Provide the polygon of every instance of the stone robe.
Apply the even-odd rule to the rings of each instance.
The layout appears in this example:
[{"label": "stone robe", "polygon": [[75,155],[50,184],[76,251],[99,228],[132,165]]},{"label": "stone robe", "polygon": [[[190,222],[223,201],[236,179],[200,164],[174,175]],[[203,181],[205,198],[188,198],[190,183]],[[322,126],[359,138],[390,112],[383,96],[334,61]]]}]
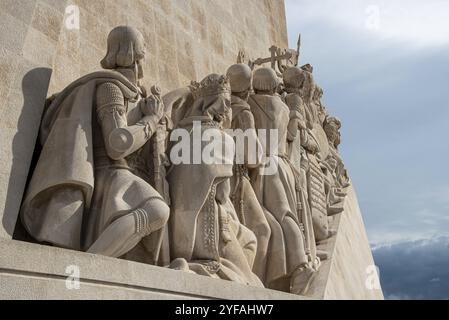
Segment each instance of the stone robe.
[{"label": "stone robe", "polygon": [[[234,164],[234,173],[231,179],[231,198],[240,221],[252,231],[253,231],[257,239],[257,250],[253,268],[254,273],[263,281],[265,280],[266,267],[270,260],[267,256],[268,247],[271,231],[265,214],[270,214],[263,209],[252,187],[249,176],[249,171],[253,168],[258,167],[260,163],[255,155],[249,155],[250,149],[245,141],[244,150],[239,150],[245,154],[240,155],[244,163]],[[240,129],[243,133],[252,132],[251,136],[252,142],[249,143],[255,143],[257,148],[261,148],[255,128],[254,119],[250,107],[247,102],[236,96],[232,96],[232,102],[231,106],[232,112],[232,120],[231,127],[234,131]],[[253,163],[248,164],[249,160]]]},{"label": "stone robe", "polygon": [[51,243],[55,245],[81,251],[83,241],[81,236],[84,212],[91,206],[94,190],[94,158],[92,125],[95,105],[94,105],[96,89],[99,84],[107,82],[112,82],[119,86],[124,96],[130,99],[137,99],[138,89],[119,73],[110,71],[103,71],[87,75],[74,82],[61,92],[44,112],[40,133],[40,140],[42,147],[39,159],[33,173],[21,210],[21,219],[26,230],[38,241]]},{"label": "stone robe", "polygon": [[256,95],[250,97],[249,102],[255,121],[255,125],[257,129],[277,130],[278,134],[277,149],[269,143],[264,144],[265,156],[278,166],[274,174],[260,174],[254,177],[254,189],[262,205],[271,215],[274,219],[269,219],[272,235],[267,260],[273,262],[267,267],[266,284],[270,288],[289,291],[290,277],[297,269],[309,263],[311,259],[306,251],[306,244],[300,207],[301,197],[297,189],[299,176],[290,162],[287,153],[287,132],[290,115],[290,110],[278,95]]},{"label": "stone robe", "polygon": [[[262,283],[252,271],[252,262],[255,256],[257,243],[254,234],[242,224],[238,219],[230,199],[229,179],[232,175],[233,153],[234,144],[232,138],[219,129],[208,117],[187,117],[180,122],[180,127],[190,132],[190,157],[195,151],[193,142],[195,138],[192,128],[193,121],[201,121],[201,133],[209,129],[213,131],[224,140],[220,141],[215,141],[219,147],[232,146],[229,160],[225,160],[226,156],[215,153],[214,155],[219,164],[207,164],[203,162],[199,164],[185,163],[173,165],[169,172],[168,178],[172,203],[169,229],[172,263],[180,269],[211,277],[234,281],[244,284],[263,287]],[[201,153],[208,143],[201,142]]]},{"label": "stone robe", "polygon": [[108,157],[105,149],[96,102],[97,87],[107,83],[116,88],[130,110],[123,114],[129,125],[135,124],[142,116],[136,104],[140,97],[139,90],[120,73],[113,71],[102,71],[87,75],[74,82],[60,93],[44,113],[40,135],[42,150],[27,191],[21,212],[22,221],[29,234],[39,241],[51,243],[57,246],[78,250],[87,250],[109,224],[119,217],[133,211],[143,203],[153,198],[163,199],[150,184],[146,162],[153,160],[145,156],[148,144],[139,151],[122,160],[114,161]]}]

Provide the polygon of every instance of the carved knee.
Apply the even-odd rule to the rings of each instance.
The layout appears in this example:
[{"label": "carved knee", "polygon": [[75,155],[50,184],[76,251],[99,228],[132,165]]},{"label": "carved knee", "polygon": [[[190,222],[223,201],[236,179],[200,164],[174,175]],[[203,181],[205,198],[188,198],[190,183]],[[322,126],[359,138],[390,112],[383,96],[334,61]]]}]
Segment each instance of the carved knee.
[{"label": "carved knee", "polygon": [[157,200],[154,206],[156,207],[154,211],[155,219],[159,221],[160,221],[160,228],[166,225],[169,219],[170,213],[170,208],[165,202],[161,200]]},{"label": "carved knee", "polygon": [[158,199],[152,199],[147,202],[142,208],[135,210],[136,222],[136,229],[137,233],[145,235],[149,235],[153,232],[158,230],[165,226],[168,221],[170,213],[170,209],[167,204],[163,201]]},{"label": "carved knee", "polygon": [[259,234],[262,237],[269,239],[271,236],[271,229],[267,221],[263,222],[265,223],[260,224],[258,228]]}]

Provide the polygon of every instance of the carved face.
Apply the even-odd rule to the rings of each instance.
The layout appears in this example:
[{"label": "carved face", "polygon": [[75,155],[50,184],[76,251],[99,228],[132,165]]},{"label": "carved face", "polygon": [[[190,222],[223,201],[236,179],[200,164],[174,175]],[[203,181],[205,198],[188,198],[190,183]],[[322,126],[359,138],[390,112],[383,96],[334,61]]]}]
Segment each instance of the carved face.
[{"label": "carved face", "polygon": [[305,79],[300,90],[302,98],[306,101],[310,101],[314,96],[315,90],[315,86],[312,74],[308,72],[304,72],[305,78]]},{"label": "carved face", "polygon": [[315,100],[319,100],[321,99],[323,95],[323,91],[320,87],[316,86],[315,85],[314,98]]},{"label": "carved face", "polygon": [[329,141],[332,145],[336,146],[336,142],[339,136],[339,134],[338,130],[336,126],[332,124],[327,124],[324,129],[327,137]]}]

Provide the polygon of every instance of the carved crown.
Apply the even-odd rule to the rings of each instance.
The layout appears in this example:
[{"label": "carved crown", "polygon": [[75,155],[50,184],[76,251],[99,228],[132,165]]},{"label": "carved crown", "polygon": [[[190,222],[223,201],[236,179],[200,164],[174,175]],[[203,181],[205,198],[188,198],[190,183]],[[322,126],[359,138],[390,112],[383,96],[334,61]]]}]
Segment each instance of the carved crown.
[{"label": "carved crown", "polygon": [[223,93],[231,93],[231,89],[230,85],[229,78],[223,75],[214,74],[210,74],[204,79],[199,83],[195,81],[191,81],[190,89],[195,99],[208,96],[217,95]]}]

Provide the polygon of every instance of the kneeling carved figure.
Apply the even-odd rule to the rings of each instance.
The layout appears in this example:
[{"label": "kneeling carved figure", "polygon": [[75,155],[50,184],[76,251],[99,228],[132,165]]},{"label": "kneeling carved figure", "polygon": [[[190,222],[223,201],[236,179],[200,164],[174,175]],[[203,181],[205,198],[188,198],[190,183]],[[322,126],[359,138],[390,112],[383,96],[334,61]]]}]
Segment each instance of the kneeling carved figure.
[{"label": "kneeling carved figure", "polygon": [[[143,76],[142,61],[145,55],[145,48],[142,34],[134,28],[122,26],[112,30],[108,38],[108,53],[101,63],[105,71],[96,72],[78,79],[57,95],[44,113],[40,136],[42,150],[31,179],[21,211],[22,224],[36,240],[57,246],[114,257],[121,257],[130,251],[144,238],[151,235],[162,237],[162,233],[158,231],[165,226],[169,217],[169,208],[162,197],[150,184],[149,161],[153,159],[149,154],[149,142],[164,114],[162,100],[156,94],[146,98],[138,83]],[[156,261],[159,250],[158,246],[147,249]],[[152,241],[160,246],[161,241]]]}]

